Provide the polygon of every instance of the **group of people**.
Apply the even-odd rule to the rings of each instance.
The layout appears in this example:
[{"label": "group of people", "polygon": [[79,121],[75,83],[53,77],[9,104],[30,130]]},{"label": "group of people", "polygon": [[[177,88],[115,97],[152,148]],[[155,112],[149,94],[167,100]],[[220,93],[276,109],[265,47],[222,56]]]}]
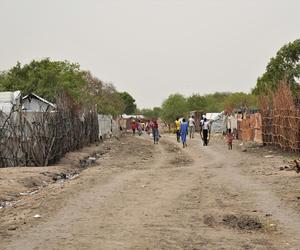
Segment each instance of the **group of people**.
[{"label": "group of people", "polygon": [[131,124],[131,128],[134,136],[135,135],[137,130],[138,134],[138,135],[142,135],[142,132],[144,129],[145,124],[143,123],[139,120],[135,121],[136,120],[132,120]]},{"label": "group of people", "polygon": [[131,128],[134,136],[136,133],[137,130],[139,132],[137,133],[141,136],[144,130],[147,134],[151,134],[152,133],[154,144],[158,144],[159,139],[160,137],[157,120],[155,119],[150,120],[152,121],[148,120],[146,123],[139,121],[141,120],[134,121],[136,120],[132,120],[131,124]]},{"label": "group of people", "polygon": [[191,116],[187,121],[184,117],[180,122],[180,118],[176,118],[175,124],[176,128],[176,131],[177,141],[180,142],[180,139],[183,144],[183,148],[187,147],[187,142],[186,144],[187,138],[188,133],[190,138],[190,139],[194,138],[195,128],[195,121],[193,116]]},{"label": "group of people", "polygon": [[[177,142],[182,142],[183,146],[183,148],[187,147],[187,135],[189,134],[190,139],[194,138],[195,129],[196,125],[195,121],[194,116],[190,116],[188,120],[184,118],[180,119],[178,118],[177,117],[175,122],[176,134]],[[200,123],[200,133],[202,133],[203,141],[203,146],[207,146],[208,145],[208,141],[210,128],[211,125],[209,120],[207,119],[205,115],[203,115],[201,120]],[[232,150],[233,135],[231,129],[227,129],[227,137],[228,149]]]},{"label": "group of people", "polygon": [[[192,139],[194,138],[196,123],[194,117],[195,116],[191,116],[187,119],[183,118],[182,119],[176,118],[175,125],[177,142],[182,142],[183,148],[187,147],[187,137],[189,134],[189,138]],[[145,123],[138,120],[132,120],[131,124],[131,128],[134,136],[138,131],[138,135],[142,135],[143,131],[150,135],[152,133],[154,144],[158,144],[160,136],[159,130],[158,123],[156,119],[151,119],[153,120],[149,120]],[[200,121],[200,132],[202,136],[203,142],[203,147],[208,145],[211,123],[206,117],[207,116],[203,115]],[[232,150],[232,145],[234,136],[233,135],[231,129],[227,129],[226,137],[227,136],[228,149]]]}]

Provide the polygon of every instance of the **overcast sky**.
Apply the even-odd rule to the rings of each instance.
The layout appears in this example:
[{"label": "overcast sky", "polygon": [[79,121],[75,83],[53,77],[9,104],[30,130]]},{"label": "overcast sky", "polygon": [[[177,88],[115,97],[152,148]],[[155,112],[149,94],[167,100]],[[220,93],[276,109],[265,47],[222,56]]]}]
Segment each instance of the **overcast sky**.
[{"label": "overcast sky", "polygon": [[254,87],[257,77],[262,74],[269,60],[281,46],[300,37],[299,0],[0,0],[0,70],[10,69],[18,60],[23,64],[35,59],[49,57],[54,60],[66,59],[80,64],[83,69],[88,69],[96,76],[104,81],[111,82],[121,91],[125,90],[134,96],[139,107],[148,107],[159,106],[169,94],[178,92],[187,95],[194,93],[204,94],[219,91],[243,91],[248,92]]}]

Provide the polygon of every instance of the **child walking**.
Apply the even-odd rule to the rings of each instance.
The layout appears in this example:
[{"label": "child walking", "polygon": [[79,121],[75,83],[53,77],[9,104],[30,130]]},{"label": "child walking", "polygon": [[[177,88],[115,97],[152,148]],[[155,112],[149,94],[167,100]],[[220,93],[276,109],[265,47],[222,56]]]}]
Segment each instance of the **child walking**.
[{"label": "child walking", "polygon": [[228,129],[227,133],[227,137],[228,149],[231,150],[232,150],[233,136],[233,135],[231,131],[231,129]]}]

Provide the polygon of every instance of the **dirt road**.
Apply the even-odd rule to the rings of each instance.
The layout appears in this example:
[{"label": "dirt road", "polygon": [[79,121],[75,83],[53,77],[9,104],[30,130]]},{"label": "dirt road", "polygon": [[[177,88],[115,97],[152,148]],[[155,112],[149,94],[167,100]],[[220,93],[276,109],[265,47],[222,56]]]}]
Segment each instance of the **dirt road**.
[{"label": "dirt road", "polygon": [[[238,150],[228,151],[224,145],[215,143],[205,147],[201,146],[199,137],[192,140],[184,151],[172,136],[164,136],[158,145],[153,145],[148,137],[127,137],[121,140],[115,150],[102,158],[97,165],[82,172],[78,178],[66,183],[61,188],[49,189],[44,196],[36,200],[30,215],[40,214],[42,218],[25,220],[23,225],[18,224],[13,230],[1,231],[0,249],[164,249],[300,249],[300,219],[297,201],[291,200],[282,187],[296,186],[300,178],[294,173],[278,173],[272,163],[282,160],[279,156],[269,160],[263,159],[259,153],[245,153]],[[22,213],[21,207],[15,209],[15,217]]]}]

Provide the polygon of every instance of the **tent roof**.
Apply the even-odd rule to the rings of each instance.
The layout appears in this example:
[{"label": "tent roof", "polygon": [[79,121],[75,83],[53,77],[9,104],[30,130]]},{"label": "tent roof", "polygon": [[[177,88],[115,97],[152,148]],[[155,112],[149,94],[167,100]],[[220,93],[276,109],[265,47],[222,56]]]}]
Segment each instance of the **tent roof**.
[{"label": "tent roof", "polygon": [[56,108],[56,105],[39,96],[33,93],[32,93],[30,94],[29,94],[23,97],[23,101],[24,100],[30,97],[33,97],[53,107],[54,108]]}]

